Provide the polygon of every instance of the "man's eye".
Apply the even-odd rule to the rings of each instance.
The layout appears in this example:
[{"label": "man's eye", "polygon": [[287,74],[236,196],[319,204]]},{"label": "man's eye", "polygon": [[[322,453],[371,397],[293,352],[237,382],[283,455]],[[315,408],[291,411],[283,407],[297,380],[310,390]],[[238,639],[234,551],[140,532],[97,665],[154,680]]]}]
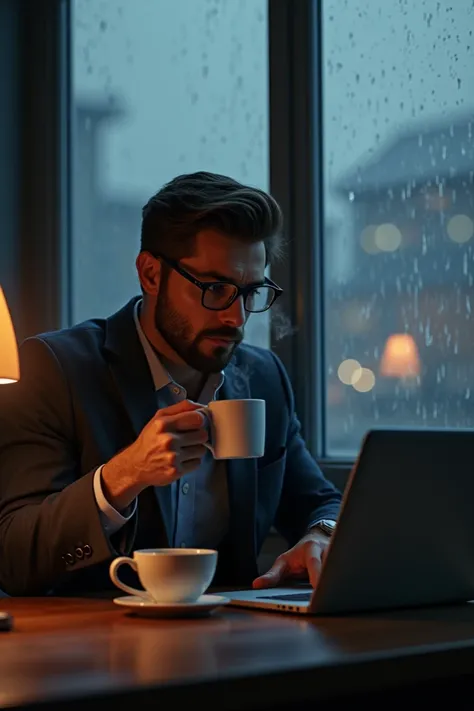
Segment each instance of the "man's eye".
[{"label": "man's eye", "polygon": [[232,286],[228,284],[224,283],[215,283],[210,286],[209,289],[213,294],[217,296],[222,295],[229,293],[229,290],[232,290]]}]

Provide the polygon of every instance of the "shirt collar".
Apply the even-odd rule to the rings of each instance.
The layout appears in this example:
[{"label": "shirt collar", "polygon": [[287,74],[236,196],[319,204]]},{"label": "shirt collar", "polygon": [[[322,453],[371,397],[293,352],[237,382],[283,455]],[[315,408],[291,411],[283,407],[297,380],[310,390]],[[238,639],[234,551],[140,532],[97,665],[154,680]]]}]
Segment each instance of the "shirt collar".
[{"label": "shirt collar", "polygon": [[[165,387],[174,382],[172,378],[161,362],[159,358],[142,329],[139,318],[139,310],[142,303],[140,298],[136,303],[134,309],[134,320],[138,335],[146,357],[154,383],[155,390],[160,390]],[[216,393],[223,384],[225,377],[224,370],[219,373],[211,374],[208,379],[205,385],[205,389],[210,388]]]}]

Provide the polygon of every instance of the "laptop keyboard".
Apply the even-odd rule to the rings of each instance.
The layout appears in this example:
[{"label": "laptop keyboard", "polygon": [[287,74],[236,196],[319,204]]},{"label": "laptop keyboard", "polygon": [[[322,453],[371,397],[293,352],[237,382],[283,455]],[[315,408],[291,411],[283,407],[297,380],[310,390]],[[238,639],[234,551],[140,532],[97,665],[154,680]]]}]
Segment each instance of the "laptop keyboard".
[{"label": "laptop keyboard", "polygon": [[312,592],[306,592],[304,593],[295,593],[275,595],[266,595],[258,596],[258,599],[266,599],[270,600],[275,599],[292,601],[309,602],[311,598]]}]

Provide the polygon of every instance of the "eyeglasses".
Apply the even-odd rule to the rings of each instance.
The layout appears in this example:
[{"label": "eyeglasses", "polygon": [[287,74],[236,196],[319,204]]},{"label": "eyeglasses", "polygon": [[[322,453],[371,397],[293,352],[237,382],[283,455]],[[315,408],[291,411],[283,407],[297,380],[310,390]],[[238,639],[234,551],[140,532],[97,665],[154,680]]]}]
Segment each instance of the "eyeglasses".
[{"label": "eyeglasses", "polygon": [[202,290],[201,304],[207,309],[216,311],[228,309],[236,299],[242,296],[245,311],[252,313],[259,313],[268,310],[283,291],[279,286],[266,277],[264,283],[249,285],[241,287],[231,282],[223,281],[202,282],[181,267],[178,262],[159,254],[154,254],[155,258],[161,259],[166,264],[190,282]]}]

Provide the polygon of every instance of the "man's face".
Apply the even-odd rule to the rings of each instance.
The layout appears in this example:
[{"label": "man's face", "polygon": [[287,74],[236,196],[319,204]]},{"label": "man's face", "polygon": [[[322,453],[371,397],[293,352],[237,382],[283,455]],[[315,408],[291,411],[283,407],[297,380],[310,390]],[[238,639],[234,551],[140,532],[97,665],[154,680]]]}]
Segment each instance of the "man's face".
[{"label": "man's face", "polygon": [[[164,274],[161,280],[155,308],[155,325],[162,336],[178,355],[192,368],[203,373],[218,372],[227,365],[236,347],[243,339],[244,327],[249,315],[244,309],[242,297],[237,298],[230,307],[222,311],[213,311],[201,306],[202,290],[169,267],[163,266]],[[263,242],[247,243],[230,238],[215,230],[207,229],[196,234],[193,255],[179,261],[180,266],[201,282],[210,282],[232,280],[237,286],[264,282],[266,252]]]}]

